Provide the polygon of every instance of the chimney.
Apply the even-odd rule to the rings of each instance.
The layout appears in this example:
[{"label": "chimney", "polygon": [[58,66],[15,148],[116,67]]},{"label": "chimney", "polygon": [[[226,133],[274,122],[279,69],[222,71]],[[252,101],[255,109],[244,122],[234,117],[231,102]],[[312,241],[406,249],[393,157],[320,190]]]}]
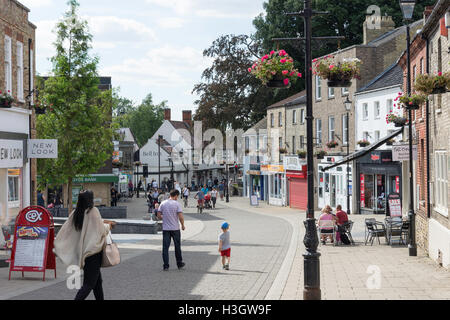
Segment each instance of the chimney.
[{"label": "chimney", "polygon": [[190,127],[192,127],[192,111],[190,110],[184,110],[183,113],[183,122],[187,124]]},{"label": "chimney", "polygon": [[171,109],[165,109],[164,120],[172,121],[171,120]]},{"label": "chimney", "polygon": [[379,16],[373,15],[371,16],[366,16],[366,19],[363,25],[363,44],[365,45],[386,33],[395,29],[395,24],[391,16]]},{"label": "chimney", "polygon": [[434,9],[434,5],[432,6],[426,6],[424,12],[424,23],[426,23],[429,17],[432,13]]}]

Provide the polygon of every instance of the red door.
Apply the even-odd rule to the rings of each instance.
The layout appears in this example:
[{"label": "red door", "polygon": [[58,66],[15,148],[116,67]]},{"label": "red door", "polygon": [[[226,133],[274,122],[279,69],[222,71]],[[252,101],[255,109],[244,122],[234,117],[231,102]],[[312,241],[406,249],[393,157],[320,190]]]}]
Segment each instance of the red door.
[{"label": "red door", "polygon": [[307,180],[305,179],[301,179],[293,178],[293,177],[289,179],[290,201],[290,207],[302,210],[306,210],[307,208]]}]

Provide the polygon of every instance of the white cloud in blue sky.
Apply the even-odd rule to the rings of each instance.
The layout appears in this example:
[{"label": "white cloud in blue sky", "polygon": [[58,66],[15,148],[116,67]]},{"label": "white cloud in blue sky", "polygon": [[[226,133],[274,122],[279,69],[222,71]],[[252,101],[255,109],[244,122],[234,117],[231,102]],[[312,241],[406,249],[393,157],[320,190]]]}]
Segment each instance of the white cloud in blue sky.
[{"label": "white cloud in blue sky", "polygon": [[[108,0],[80,0],[80,15],[88,20],[91,32],[94,36],[93,51],[100,59],[100,74],[106,76],[112,76],[113,85],[121,88],[122,95],[137,102],[141,101],[148,93],[152,93],[155,102],[167,100],[172,109],[172,118],[180,120],[182,110],[194,109],[193,101],[197,98],[190,94],[195,84],[201,80],[201,73],[211,62],[202,56],[203,50],[210,46],[212,42],[221,35],[230,34],[249,34],[253,32],[252,19],[263,11],[263,0],[228,0],[224,1],[210,0],[130,0],[126,1]],[[20,0],[31,10],[30,19],[37,27],[37,72],[43,75],[47,74],[52,67],[48,59],[55,53],[52,44],[56,38],[52,31],[67,8],[65,0]]]}]

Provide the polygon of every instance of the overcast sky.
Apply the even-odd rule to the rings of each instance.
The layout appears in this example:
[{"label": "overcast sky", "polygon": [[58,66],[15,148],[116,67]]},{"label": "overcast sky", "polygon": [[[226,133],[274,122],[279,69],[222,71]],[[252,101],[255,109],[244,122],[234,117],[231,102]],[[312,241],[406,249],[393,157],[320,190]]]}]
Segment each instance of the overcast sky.
[{"label": "overcast sky", "polygon": [[[167,99],[172,111],[172,119],[181,120],[181,110],[194,110],[195,96],[191,95],[192,88],[201,78],[201,72],[211,63],[202,57],[202,53],[218,36],[226,34],[249,34],[255,32],[251,20],[263,11],[263,0],[129,0],[125,1],[111,0],[79,0],[81,16],[88,20],[91,32],[94,37],[92,53],[100,57],[99,71],[102,76],[112,76],[113,86],[121,88],[121,95],[139,103],[148,93],[152,93],[155,104]],[[54,30],[56,23],[67,9],[66,0],[18,0],[31,10],[29,20],[37,26],[37,73],[46,76],[51,69],[51,65],[48,59],[54,54],[53,43],[55,39]]]}]

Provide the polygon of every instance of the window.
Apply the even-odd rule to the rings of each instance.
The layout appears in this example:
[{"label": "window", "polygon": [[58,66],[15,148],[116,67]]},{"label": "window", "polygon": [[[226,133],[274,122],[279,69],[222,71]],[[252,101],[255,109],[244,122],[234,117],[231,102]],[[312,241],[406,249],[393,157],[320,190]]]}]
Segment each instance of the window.
[{"label": "window", "polygon": [[[31,56],[30,63],[30,67],[31,81],[30,86],[32,91],[34,88],[34,57],[33,50],[30,50],[30,58]],[[32,94],[30,98],[31,105],[34,105],[34,94]]]},{"label": "window", "polygon": [[24,95],[23,66],[23,45],[21,42],[17,42],[17,71],[16,69],[17,75],[17,98],[18,100],[23,102],[24,100]]},{"label": "window", "polygon": [[334,98],[335,96],[335,92],[334,87],[329,87],[328,90],[328,97],[330,98]]},{"label": "window", "polygon": [[295,154],[296,152],[296,138],[294,135],[292,138],[292,154]]},{"label": "window", "polygon": [[321,100],[322,96],[321,91],[321,78],[317,76],[316,77],[316,100]]},{"label": "window", "polygon": [[293,110],[293,124],[296,124],[297,122],[297,110]]},{"label": "window", "polygon": [[305,122],[305,109],[301,109],[300,114],[301,118],[300,116],[301,119],[300,120],[301,124],[304,124]]},{"label": "window", "polygon": [[386,114],[388,114],[392,112],[393,112],[393,101],[392,99],[388,99],[386,102]]},{"label": "window", "polygon": [[321,144],[322,142],[322,123],[321,119],[316,119],[316,142],[317,144]]},{"label": "window", "polygon": [[341,92],[342,96],[345,96],[349,94],[349,89],[347,87],[343,87],[342,89],[341,87]]},{"label": "window", "polygon": [[330,141],[334,141],[335,137],[335,118],[333,117],[329,117],[329,135],[328,140]]},{"label": "window", "polygon": [[300,149],[304,149],[305,147],[305,145],[304,136],[300,136]]},{"label": "window", "polygon": [[378,101],[374,102],[374,113],[375,119],[379,119],[380,117],[380,103],[381,102]]},{"label": "window", "polygon": [[412,73],[413,77],[412,82],[414,85],[416,78],[417,72],[417,68],[415,64],[413,67],[413,75]]},{"label": "window", "polygon": [[363,131],[363,140],[365,140],[369,141],[369,133],[365,131],[364,133]]},{"label": "window", "polygon": [[435,190],[436,188],[435,195],[435,202],[436,210],[443,214],[447,216],[448,214],[448,176],[447,169],[448,157],[446,152],[436,152],[435,157],[435,165],[436,183]]},{"label": "window", "polygon": [[11,42],[11,38],[7,36],[5,36],[5,41],[4,45],[5,49],[5,88],[8,93],[12,94],[12,59],[11,54],[12,56]]},{"label": "window", "polygon": [[369,111],[368,110],[368,105],[369,104],[365,103],[363,105],[363,120],[368,120]]},{"label": "window", "polygon": [[375,141],[379,141],[380,139],[380,131],[375,131]]},{"label": "window", "polygon": [[424,72],[423,58],[421,58],[420,61],[420,74],[423,74]]},{"label": "window", "polygon": [[279,137],[279,148],[282,148],[282,137]]},{"label": "window", "polygon": [[346,113],[342,118],[342,130],[343,144],[345,144],[345,145],[349,143],[348,138],[349,137],[348,134],[349,131],[348,126],[349,121],[348,116]]},{"label": "window", "polygon": [[16,208],[20,206],[20,192],[19,194],[20,187],[19,182],[20,184],[20,171],[15,169],[9,169],[8,172],[8,207],[11,208]]},{"label": "window", "polygon": [[247,154],[247,150],[250,150],[250,139],[249,137],[245,137],[245,151]]},{"label": "window", "polygon": [[282,112],[279,112],[278,115],[278,121],[279,119],[278,126],[281,127],[282,127]]},{"label": "window", "polygon": [[270,115],[270,120],[271,126],[273,129],[274,125],[274,115],[272,112]]}]

